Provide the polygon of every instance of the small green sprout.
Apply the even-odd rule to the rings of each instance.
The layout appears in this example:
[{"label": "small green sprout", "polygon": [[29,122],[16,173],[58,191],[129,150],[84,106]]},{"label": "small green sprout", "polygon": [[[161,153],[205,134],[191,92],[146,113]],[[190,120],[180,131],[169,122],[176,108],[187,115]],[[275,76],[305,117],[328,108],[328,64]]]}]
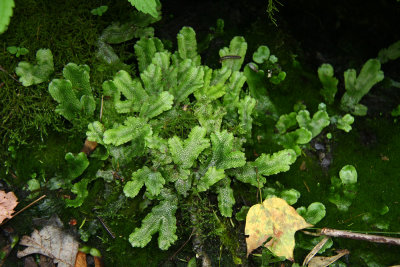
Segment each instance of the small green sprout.
[{"label": "small green sprout", "polygon": [[303,206],[296,209],[297,212],[309,223],[314,225],[316,224],[324,218],[326,214],[326,210],[324,204],[323,204],[319,202],[315,202],[313,203],[312,203],[306,208]]},{"label": "small green sprout", "polygon": [[332,184],[330,188],[330,193],[328,199],[331,203],[335,204],[340,211],[347,211],[357,194],[357,172],[354,166],[350,165],[346,165],[340,170],[339,175],[340,179],[336,177],[331,177],[331,182]]},{"label": "small green sprout", "polygon": [[104,5],[102,6],[100,6],[91,10],[91,13],[94,15],[101,16],[108,10],[108,6]]},{"label": "small green sprout", "polygon": [[18,57],[22,55],[25,55],[29,53],[29,50],[23,47],[10,46],[6,48],[8,49],[7,50],[10,54],[14,54],[17,58]]}]

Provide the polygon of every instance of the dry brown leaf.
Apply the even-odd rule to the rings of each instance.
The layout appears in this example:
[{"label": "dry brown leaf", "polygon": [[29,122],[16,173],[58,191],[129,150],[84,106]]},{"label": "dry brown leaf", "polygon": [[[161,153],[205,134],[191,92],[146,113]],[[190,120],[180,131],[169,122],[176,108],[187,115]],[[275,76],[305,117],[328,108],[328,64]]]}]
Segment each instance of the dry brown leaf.
[{"label": "dry brown leaf", "polygon": [[302,266],[306,266],[312,259],[318,251],[322,250],[321,249],[326,243],[329,239],[328,235],[327,237],[326,235],[318,244],[314,246],[314,247],[309,253],[304,260]]},{"label": "dry brown leaf", "polygon": [[87,267],[86,256],[86,254],[80,251],[79,250],[76,257],[75,266],[76,267]]},{"label": "dry brown leaf", "polygon": [[58,227],[51,225],[46,225],[43,229],[39,231],[35,229],[31,235],[31,237],[27,236],[23,236],[20,242],[20,245],[28,246],[24,251],[18,251],[17,256],[20,258],[30,254],[37,253],[47,256],[53,259],[54,263],[58,263],[58,267],[75,267],[75,261],[78,250],[79,244],[72,236],[65,233]]},{"label": "dry brown leaf", "polygon": [[18,205],[17,198],[13,192],[9,192],[7,193],[4,191],[0,190],[0,223],[2,223],[5,219],[9,218],[8,219],[12,218],[12,215],[10,215],[14,212],[14,208]]},{"label": "dry brown leaf", "polygon": [[98,142],[92,141],[88,141],[90,140],[86,139],[84,145],[81,150],[81,152],[83,152],[88,156],[95,150],[98,144],[96,143]]},{"label": "dry brown leaf", "polygon": [[272,239],[265,244],[265,247],[278,256],[283,256],[290,260],[293,260],[293,251],[295,244],[294,235],[296,231],[305,228],[313,226],[307,223],[296,211],[294,208],[287,204],[287,202],[280,198],[274,197],[265,200],[262,204],[256,204],[249,209],[246,219],[245,233],[248,237],[246,238],[247,248],[247,255],[260,246],[270,238]]},{"label": "dry brown leaf", "polygon": [[95,256],[94,258],[95,266],[96,267],[104,267],[104,265],[102,260],[103,259]]},{"label": "dry brown leaf", "polygon": [[349,254],[349,251],[345,249],[343,250],[337,251],[338,254],[334,256],[328,257],[323,257],[321,256],[315,257],[309,262],[308,267],[324,267],[328,266],[336,261],[343,256]]}]

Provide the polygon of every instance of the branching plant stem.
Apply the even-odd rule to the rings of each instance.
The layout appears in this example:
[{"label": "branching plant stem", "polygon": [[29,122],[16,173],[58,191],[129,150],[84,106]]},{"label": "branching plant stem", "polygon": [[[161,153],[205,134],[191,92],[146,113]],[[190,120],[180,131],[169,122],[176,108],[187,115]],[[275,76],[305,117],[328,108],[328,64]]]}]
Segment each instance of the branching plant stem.
[{"label": "branching plant stem", "polygon": [[323,228],[320,232],[321,235],[324,235],[333,237],[350,238],[348,239],[362,240],[377,243],[389,244],[396,245],[400,245],[400,238],[386,237],[387,236],[371,235],[367,234],[357,233],[346,231],[327,228]]}]

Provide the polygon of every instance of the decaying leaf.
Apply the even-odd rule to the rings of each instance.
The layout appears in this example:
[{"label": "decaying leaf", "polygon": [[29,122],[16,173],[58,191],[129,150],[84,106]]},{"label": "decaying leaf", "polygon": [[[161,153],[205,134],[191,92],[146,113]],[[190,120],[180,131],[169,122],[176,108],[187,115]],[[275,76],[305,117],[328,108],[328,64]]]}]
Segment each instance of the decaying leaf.
[{"label": "decaying leaf", "polygon": [[329,239],[329,237],[325,236],[309,253],[304,260],[302,266],[306,266],[308,264],[318,251],[320,251],[322,247],[326,244]]},{"label": "decaying leaf", "polygon": [[37,253],[47,256],[53,259],[54,263],[58,263],[58,267],[71,267],[75,266],[76,255],[77,255],[79,244],[72,236],[65,233],[58,227],[53,225],[48,225],[39,231],[35,229],[31,235],[31,237],[27,236],[23,236],[20,242],[20,245],[28,246],[24,251],[18,251],[17,256],[20,258],[30,254]]},{"label": "decaying leaf", "polygon": [[79,251],[78,252],[76,256],[76,260],[75,265],[74,267],[87,267],[86,256],[87,255],[83,252]]},{"label": "decaying leaf", "polygon": [[94,141],[89,141],[91,140],[86,139],[83,146],[81,150],[81,152],[84,152],[88,157],[96,148],[98,143]]},{"label": "decaying leaf", "polygon": [[245,229],[247,248],[247,256],[254,250],[270,239],[264,246],[267,248],[277,256],[283,256],[290,260],[293,260],[293,251],[295,244],[294,235],[296,231],[305,228],[313,226],[307,223],[295,210],[293,207],[289,206],[285,200],[275,197],[266,199],[262,204],[257,204],[251,207],[247,215]]},{"label": "decaying leaf", "polygon": [[321,256],[315,257],[309,262],[308,267],[323,267],[328,266],[336,261],[343,256],[349,254],[349,251],[345,249],[344,250],[340,250],[336,251],[338,254],[334,256],[328,257],[323,257]]},{"label": "decaying leaf", "polygon": [[14,208],[18,205],[17,198],[13,192],[9,192],[7,193],[4,191],[0,190],[0,223],[2,223],[7,217],[8,219],[12,218],[12,215],[10,215],[14,212]]}]

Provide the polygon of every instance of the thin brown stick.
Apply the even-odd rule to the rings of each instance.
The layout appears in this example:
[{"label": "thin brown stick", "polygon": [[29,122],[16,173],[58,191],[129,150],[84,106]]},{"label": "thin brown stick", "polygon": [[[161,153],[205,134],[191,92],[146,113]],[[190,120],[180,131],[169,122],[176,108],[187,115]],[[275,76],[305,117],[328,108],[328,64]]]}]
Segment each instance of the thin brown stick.
[{"label": "thin brown stick", "polygon": [[349,238],[349,239],[362,240],[377,243],[389,244],[396,245],[400,245],[400,238],[387,237],[385,236],[373,235],[357,233],[347,231],[332,229],[327,228],[323,228],[320,233],[322,235],[330,236],[334,237]]},{"label": "thin brown stick", "polygon": [[309,193],[311,192],[306,182],[303,180],[303,184],[304,184],[306,188]]},{"label": "thin brown stick", "polygon": [[4,72],[5,73],[12,78],[12,79],[20,84],[22,84],[19,80],[14,77],[1,66],[0,67],[0,71]]},{"label": "thin brown stick", "polygon": [[258,172],[257,166],[255,169],[256,173],[256,176],[258,184],[258,188],[260,196],[260,204],[264,203],[263,202],[262,197],[262,193],[260,187]]},{"label": "thin brown stick", "polygon": [[40,197],[29,204],[17,212],[13,215],[12,216],[11,218],[7,219],[0,224],[0,226],[4,224],[22,212],[30,207],[35,204],[42,199],[46,197],[46,195],[44,195]]},{"label": "thin brown stick", "polygon": [[179,249],[168,259],[171,261],[172,261],[176,256],[186,245],[190,240],[192,236],[193,236],[195,232],[195,228],[194,227],[189,237]]},{"label": "thin brown stick", "polygon": [[101,105],[99,119],[100,123],[102,121],[103,109],[103,103],[104,97],[102,94],[101,101]]},{"label": "thin brown stick", "polygon": [[115,235],[114,234],[105,223],[101,217],[100,216],[96,216],[98,220],[99,220],[103,227],[113,239],[115,239]]}]

